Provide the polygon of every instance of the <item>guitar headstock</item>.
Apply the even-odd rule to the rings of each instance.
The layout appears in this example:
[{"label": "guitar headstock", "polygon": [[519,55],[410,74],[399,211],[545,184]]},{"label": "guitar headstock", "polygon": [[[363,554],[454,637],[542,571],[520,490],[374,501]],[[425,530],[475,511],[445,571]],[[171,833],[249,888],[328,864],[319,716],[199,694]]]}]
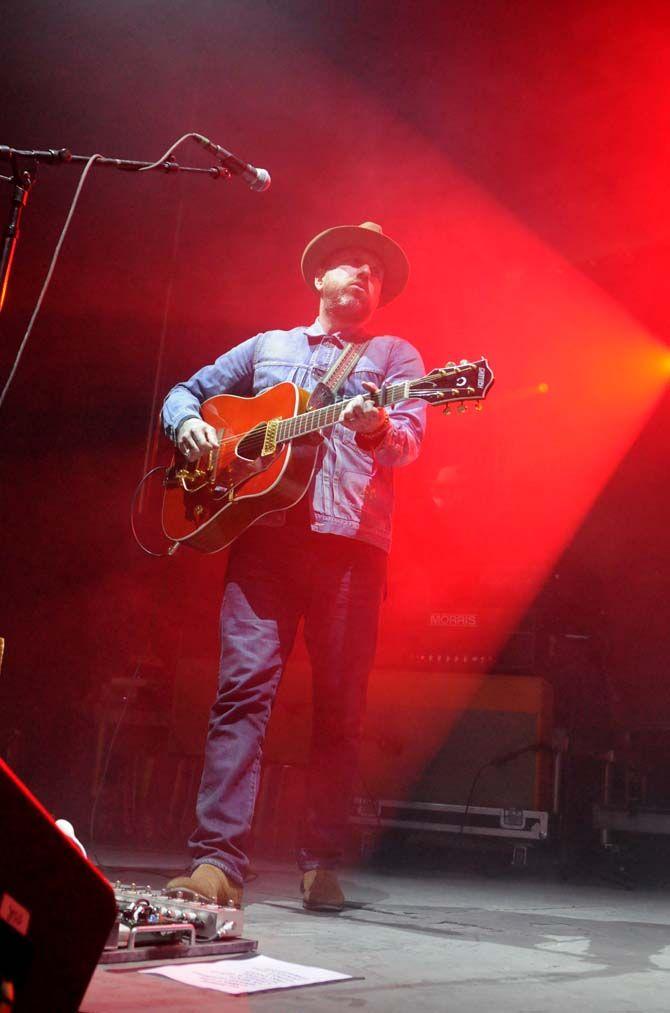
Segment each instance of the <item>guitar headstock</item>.
[{"label": "guitar headstock", "polygon": [[422,399],[433,405],[448,405],[452,402],[480,401],[485,398],[494,381],[494,375],[485,357],[483,357],[475,361],[461,360],[458,364],[450,362],[433,370],[425,376],[411,383],[411,397]]}]

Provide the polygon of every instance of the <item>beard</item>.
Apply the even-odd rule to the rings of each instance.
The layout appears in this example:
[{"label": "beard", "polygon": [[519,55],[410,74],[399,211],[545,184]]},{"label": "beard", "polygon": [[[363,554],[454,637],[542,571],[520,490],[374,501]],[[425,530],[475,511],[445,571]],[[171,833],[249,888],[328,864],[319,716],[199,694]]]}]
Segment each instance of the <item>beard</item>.
[{"label": "beard", "polygon": [[368,294],[362,289],[349,286],[335,293],[328,294],[324,300],[327,311],[333,317],[349,323],[357,323],[368,319],[370,312],[370,300]]}]

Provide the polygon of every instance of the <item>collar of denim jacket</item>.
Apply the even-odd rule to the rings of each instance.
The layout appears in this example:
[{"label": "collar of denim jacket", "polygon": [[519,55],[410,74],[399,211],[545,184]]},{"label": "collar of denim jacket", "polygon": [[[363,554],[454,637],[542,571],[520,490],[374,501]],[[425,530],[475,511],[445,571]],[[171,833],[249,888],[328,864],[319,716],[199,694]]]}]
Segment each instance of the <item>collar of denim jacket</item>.
[{"label": "collar of denim jacket", "polygon": [[[346,328],[330,333],[330,336],[343,342],[345,341],[360,342],[369,340],[371,336],[370,333],[362,329],[351,328],[351,329]],[[325,332],[318,317],[314,321],[310,326],[304,328],[304,333],[310,338],[323,338],[327,336],[327,332]]]}]

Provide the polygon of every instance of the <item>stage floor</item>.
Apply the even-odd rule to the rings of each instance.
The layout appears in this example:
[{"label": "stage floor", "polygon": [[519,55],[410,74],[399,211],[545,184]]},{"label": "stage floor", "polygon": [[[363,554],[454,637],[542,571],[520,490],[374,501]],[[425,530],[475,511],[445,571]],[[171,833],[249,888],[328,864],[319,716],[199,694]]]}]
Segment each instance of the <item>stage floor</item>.
[{"label": "stage floor", "polygon": [[[322,967],[355,976],[353,980],[240,998],[193,988],[157,976],[141,975],[129,969],[97,968],[81,1008],[86,1013],[132,1010],[189,1013],[232,1007],[280,1013],[300,1010],[329,1010],[339,1006],[388,1013],[427,1010],[452,1010],[461,1013],[566,1013],[615,1013],[668,1011],[670,988],[670,892],[666,886],[638,886],[631,890],[596,876],[562,882],[551,868],[513,868],[502,864],[486,869],[455,860],[446,851],[441,869],[433,858],[429,868],[410,869],[405,861],[401,869],[344,869],[341,877],[350,905],[343,913],[333,915],[304,912],[300,902],[298,873],[290,864],[258,860],[257,877],[245,890],[245,936],[259,940],[259,953],[279,959]],[[115,868],[109,877],[157,886],[183,865],[178,856],[100,849],[99,860]]]}]

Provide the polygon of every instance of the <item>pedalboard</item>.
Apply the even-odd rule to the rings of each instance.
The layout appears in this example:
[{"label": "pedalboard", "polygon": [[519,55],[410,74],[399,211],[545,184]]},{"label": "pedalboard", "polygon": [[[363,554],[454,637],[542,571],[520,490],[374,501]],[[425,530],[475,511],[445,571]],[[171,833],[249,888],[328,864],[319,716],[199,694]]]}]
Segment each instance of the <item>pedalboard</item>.
[{"label": "pedalboard", "polygon": [[156,890],[151,887],[115,882],[113,886],[118,912],[116,922],[100,959],[101,964],[140,962],[187,957],[248,953],[257,950],[257,941],[243,938],[243,911],[231,903],[224,906],[209,902],[188,890]]}]

